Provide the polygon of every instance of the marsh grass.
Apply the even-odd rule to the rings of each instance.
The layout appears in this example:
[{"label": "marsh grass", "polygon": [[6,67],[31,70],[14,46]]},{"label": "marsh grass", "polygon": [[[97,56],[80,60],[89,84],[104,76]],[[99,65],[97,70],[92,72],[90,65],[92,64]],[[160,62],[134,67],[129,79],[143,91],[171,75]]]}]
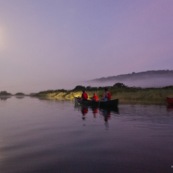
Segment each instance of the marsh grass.
[{"label": "marsh grass", "polygon": [[[120,103],[130,103],[149,104],[165,104],[166,102],[166,97],[173,97],[173,87],[155,88],[143,88],[128,87],[123,85],[123,87],[115,86],[109,87],[109,89],[112,95],[112,99],[118,98]],[[35,94],[35,96],[49,99],[60,100],[72,100],[76,97],[80,97],[82,93],[82,90],[78,87],[77,89],[69,90],[64,90],[46,91]],[[90,99],[92,97],[94,92],[98,95],[100,99],[101,99],[104,92],[104,88],[102,87],[96,88],[88,87],[88,91],[86,88],[86,90]]]},{"label": "marsh grass", "polygon": [[133,89],[123,90],[119,90],[119,92],[115,90],[112,90],[112,92],[113,98],[117,98],[119,99],[121,103],[135,103],[152,104],[165,104],[166,100],[166,97],[173,97],[173,90],[163,89],[159,89],[153,88],[151,89]]}]

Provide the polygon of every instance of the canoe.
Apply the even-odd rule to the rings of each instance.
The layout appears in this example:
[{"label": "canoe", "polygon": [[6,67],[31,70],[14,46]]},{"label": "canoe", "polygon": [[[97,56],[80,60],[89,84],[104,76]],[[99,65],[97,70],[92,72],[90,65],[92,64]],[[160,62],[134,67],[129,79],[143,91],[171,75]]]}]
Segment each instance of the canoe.
[{"label": "canoe", "polygon": [[76,98],[75,101],[77,103],[80,105],[84,105],[93,107],[108,108],[116,108],[118,105],[119,100],[117,99],[116,99],[105,101],[99,100],[101,101],[86,100],[85,101],[78,98]]},{"label": "canoe", "polygon": [[173,106],[173,98],[167,97],[166,100],[168,105],[169,105]]}]

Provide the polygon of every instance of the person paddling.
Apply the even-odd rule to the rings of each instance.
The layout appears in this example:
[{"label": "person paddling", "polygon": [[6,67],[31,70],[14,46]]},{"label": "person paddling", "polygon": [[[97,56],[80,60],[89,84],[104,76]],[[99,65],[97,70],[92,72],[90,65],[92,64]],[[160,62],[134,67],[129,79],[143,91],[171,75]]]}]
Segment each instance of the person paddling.
[{"label": "person paddling", "polygon": [[108,88],[105,88],[105,91],[103,96],[103,100],[106,101],[111,100],[111,96],[112,98],[110,91],[109,93]]},{"label": "person paddling", "polygon": [[88,95],[84,89],[81,97],[82,100],[88,100]]},{"label": "person paddling", "polygon": [[99,101],[99,98],[96,93],[94,93],[92,99],[94,101]]}]

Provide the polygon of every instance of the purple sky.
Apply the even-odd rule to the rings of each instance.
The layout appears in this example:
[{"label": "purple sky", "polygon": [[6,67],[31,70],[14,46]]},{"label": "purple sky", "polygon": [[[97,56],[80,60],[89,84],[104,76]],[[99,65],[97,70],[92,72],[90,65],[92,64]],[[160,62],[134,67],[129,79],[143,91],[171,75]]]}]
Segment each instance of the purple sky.
[{"label": "purple sky", "polygon": [[27,93],[50,89],[58,89],[62,88],[71,89],[83,81],[96,78],[150,70],[173,69],[173,0],[0,0],[0,91],[5,90],[12,93],[19,92],[23,92]]}]

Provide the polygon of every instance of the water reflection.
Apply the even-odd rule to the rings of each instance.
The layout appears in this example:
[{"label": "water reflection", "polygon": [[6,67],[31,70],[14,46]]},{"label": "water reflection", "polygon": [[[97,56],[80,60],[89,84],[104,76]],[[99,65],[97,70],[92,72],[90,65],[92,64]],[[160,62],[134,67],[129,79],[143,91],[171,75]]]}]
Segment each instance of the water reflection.
[{"label": "water reflection", "polygon": [[22,99],[27,96],[19,95],[15,95],[15,98],[20,99]]},{"label": "water reflection", "polygon": [[82,119],[85,120],[85,117],[88,112],[88,107],[84,106],[85,107],[81,107]]},{"label": "water reflection", "polygon": [[110,120],[111,114],[111,110],[107,109],[101,109],[100,112],[103,117],[104,117],[104,121],[107,122],[108,122],[109,118]]},{"label": "water reflection", "polygon": [[92,109],[93,117],[96,118],[99,112],[99,110],[100,109],[96,108],[93,107]]},{"label": "water reflection", "polygon": [[5,101],[10,98],[12,97],[10,96],[0,96],[0,100]]},{"label": "water reflection", "polygon": [[[0,173],[55,173],[59,172],[64,173],[91,173],[95,172],[104,173],[106,172],[111,173],[119,172],[124,173],[135,173],[137,172],[144,173],[148,172],[157,173],[163,172],[168,173],[172,171],[173,152],[172,148],[173,144],[173,112],[168,112],[166,106],[144,105],[119,105],[121,116],[118,115],[118,110],[104,109],[100,109],[96,107],[83,107],[79,106],[74,108],[73,102],[67,102],[51,101],[34,99],[27,97],[22,100],[12,97],[12,99],[3,104],[1,100],[0,111],[1,118],[0,125]],[[80,124],[87,125],[83,129]]]},{"label": "water reflection", "polygon": [[106,127],[107,126],[112,114],[119,114],[119,110],[118,107],[113,109],[109,108],[108,109],[96,107],[91,107],[84,105],[75,105],[75,109],[81,112],[82,115],[82,119],[85,120],[88,113],[91,112],[92,112],[93,116],[93,118],[97,118],[98,116],[102,116],[105,122]]},{"label": "water reflection", "polygon": [[173,111],[173,105],[168,105],[167,108],[168,113],[169,111]]}]

